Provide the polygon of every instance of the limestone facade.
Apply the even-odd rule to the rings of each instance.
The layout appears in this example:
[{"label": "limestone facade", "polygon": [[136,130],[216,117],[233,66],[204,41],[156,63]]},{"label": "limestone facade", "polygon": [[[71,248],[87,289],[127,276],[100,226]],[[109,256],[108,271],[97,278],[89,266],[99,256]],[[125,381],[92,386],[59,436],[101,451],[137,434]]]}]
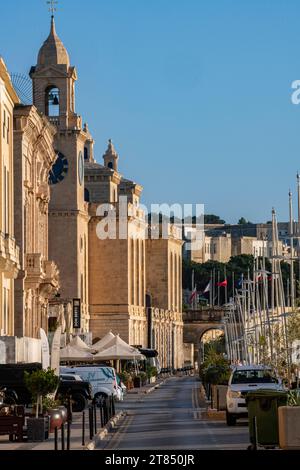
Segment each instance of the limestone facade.
[{"label": "limestone facade", "polygon": [[181,368],[184,360],[183,355],[183,331],[182,308],[182,242],[181,229],[173,225],[169,224],[167,228],[168,232],[167,236],[161,228],[157,238],[153,238],[153,232],[149,229],[149,236],[146,242],[146,287],[149,306],[151,307],[151,317],[149,317],[151,332],[151,347],[158,350],[160,358],[162,362],[162,367]]},{"label": "limestone facade", "polygon": [[103,337],[110,329],[115,334],[119,333],[123,339],[132,345],[153,348],[158,350],[162,367],[180,368],[183,362],[182,282],[182,250],[181,231],[169,224],[166,240],[160,232],[156,240],[148,239],[149,231],[144,212],[140,206],[141,186],[122,177],[118,171],[118,156],[110,140],[104,158],[104,165],[100,165],[91,158],[85,163],[85,175],[86,197],[89,202],[89,284],[90,326],[94,339]]},{"label": "limestone facade", "polygon": [[0,56],[0,335],[14,335],[14,280],[18,273],[19,269],[19,247],[17,246],[14,234],[14,165],[13,142],[13,113],[14,105],[20,102],[14,90],[4,62]]},{"label": "limestone facade", "polygon": [[[107,151],[103,157],[105,166],[95,163],[92,158],[87,161],[85,167],[85,183],[90,203],[89,246],[89,275],[90,283],[89,298],[91,319],[90,327],[94,337],[102,337],[110,330],[119,335],[130,344],[147,346],[147,321],[145,307],[145,219],[144,213],[138,206],[142,187],[128,180],[124,180],[117,170],[118,156],[110,140]],[[121,196],[126,199],[123,214],[118,203]],[[110,235],[105,236],[105,231],[109,229],[108,216],[113,223]]]},{"label": "limestone facade", "polygon": [[49,300],[57,293],[59,286],[59,274],[57,266],[48,256],[48,209],[50,197],[50,190],[48,182],[49,171],[57,157],[53,149],[53,141],[56,130],[45,117],[42,117],[34,106],[16,105],[14,112],[14,185],[15,189],[14,206],[15,227],[16,239],[20,249],[20,257],[21,269],[15,284],[15,334],[20,337],[26,336],[39,339],[39,329],[43,328],[48,332],[48,310]]}]

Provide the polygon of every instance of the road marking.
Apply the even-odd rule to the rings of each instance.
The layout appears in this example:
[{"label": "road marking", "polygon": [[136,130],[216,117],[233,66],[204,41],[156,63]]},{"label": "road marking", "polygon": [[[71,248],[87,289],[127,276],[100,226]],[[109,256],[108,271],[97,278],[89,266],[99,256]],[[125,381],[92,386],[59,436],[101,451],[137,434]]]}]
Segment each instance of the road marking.
[{"label": "road marking", "polygon": [[122,440],[124,435],[129,427],[131,425],[134,418],[134,417],[133,413],[132,415],[127,415],[123,421],[123,423],[117,428],[115,433],[109,440],[107,444],[103,450],[118,450],[118,446],[119,446]]}]

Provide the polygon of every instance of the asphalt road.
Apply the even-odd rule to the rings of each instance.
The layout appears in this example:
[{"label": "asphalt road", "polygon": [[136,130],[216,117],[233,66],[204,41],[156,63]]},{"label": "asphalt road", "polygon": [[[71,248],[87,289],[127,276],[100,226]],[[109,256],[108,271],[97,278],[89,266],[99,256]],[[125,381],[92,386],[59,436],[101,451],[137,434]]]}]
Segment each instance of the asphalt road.
[{"label": "asphalt road", "polygon": [[202,419],[202,413],[205,409],[206,403],[200,395],[200,383],[194,377],[186,377],[182,378],[173,378],[169,380],[157,390],[148,395],[128,395],[125,402],[117,407],[127,410],[128,414],[120,423],[112,435],[102,442],[102,450],[154,450],[158,449],[171,450],[225,450],[246,449],[249,444],[249,435],[247,422],[238,422],[237,427],[228,427],[225,422],[213,421]]}]

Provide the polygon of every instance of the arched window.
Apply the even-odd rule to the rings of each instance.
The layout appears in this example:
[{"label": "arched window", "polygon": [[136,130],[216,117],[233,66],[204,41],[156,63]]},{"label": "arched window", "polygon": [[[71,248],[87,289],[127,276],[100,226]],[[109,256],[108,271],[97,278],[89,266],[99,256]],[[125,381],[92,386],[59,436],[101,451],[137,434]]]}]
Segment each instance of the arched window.
[{"label": "arched window", "polygon": [[88,189],[86,188],[85,187],[84,194],[84,198],[85,202],[90,202],[90,194]]},{"label": "arched window", "polygon": [[113,163],[111,162],[108,163],[108,168],[113,169]]},{"label": "arched window", "polygon": [[45,99],[45,111],[47,116],[52,117],[58,117],[60,114],[60,93],[58,88],[53,86],[46,88]]},{"label": "arched window", "polygon": [[86,147],[84,147],[84,160],[88,160],[88,148]]}]

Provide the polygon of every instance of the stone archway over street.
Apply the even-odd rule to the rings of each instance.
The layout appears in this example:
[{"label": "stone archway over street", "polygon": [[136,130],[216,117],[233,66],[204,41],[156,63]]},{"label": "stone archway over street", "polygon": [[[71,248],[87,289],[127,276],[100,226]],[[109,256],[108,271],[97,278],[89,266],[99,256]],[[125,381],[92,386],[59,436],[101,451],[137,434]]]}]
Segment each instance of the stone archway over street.
[{"label": "stone archway over street", "polygon": [[198,361],[201,339],[205,333],[211,330],[215,329],[220,330],[224,328],[222,321],[225,315],[225,311],[223,308],[215,307],[213,308],[205,308],[198,310],[189,310],[183,313],[184,329],[184,343],[190,343],[194,344],[194,360]]}]

